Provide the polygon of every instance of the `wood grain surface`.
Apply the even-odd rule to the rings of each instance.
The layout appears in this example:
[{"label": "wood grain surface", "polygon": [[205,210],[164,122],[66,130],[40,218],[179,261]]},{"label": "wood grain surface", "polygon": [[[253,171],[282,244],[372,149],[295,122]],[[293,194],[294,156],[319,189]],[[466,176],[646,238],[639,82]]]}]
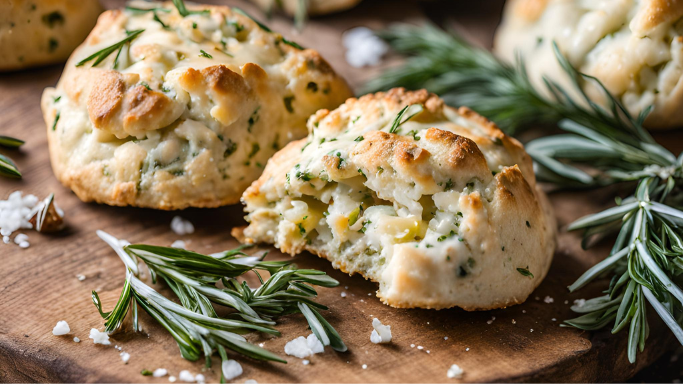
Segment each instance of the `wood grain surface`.
[{"label": "wood grain surface", "polygon": [[[145,313],[141,315],[144,333],[123,332],[112,337],[112,346],[95,345],[87,336],[91,328],[103,329],[103,322],[91,302],[90,290],[98,290],[106,308],[112,308],[119,294],[126,271],[118,258],[94,233],[97,228],[133,242],[167,245],[178,239],[186,240],[189,249],[205,253],[223,250],[238,245],[229,234],[232,227],[244,224],[241,206],[207,210],[190,209],[179,213],[86,204],[58,183],[51,171],[39,101],[43,88],[55,84],[61,72],[60,65],[0,75],[0,133],[27,140],[20,151],[1,151],[14,159],[25,176],[22,180],[0,179],[0,198],[4,199],[17,189],[43,197],[54,191],[58,203],[66,212],[67,230],[51,236],[28,231],[31,247],[26,249],[0,243],[0,382],[168,382],[167,378],[143,377],[140,370],[165,368],[176,377],[181,369],[204,374],[209,382],[218,381],[217,368],[205,369],[203,363],[183,360],[173,339]],[[289,364],[264,363],[237,356],[245,371],[235,382],[253,379],[262,382],[445,382],[450,364],[458,364],[466,371],[461,381],[624,381],[657,358],[676,342],[657,317],[650,316],[651,332],[646,350],[638,356],[637,364],[629,364],[626,357],[626,332],[613,336],[607,331],[586,332],[558,326],[562,320],[575,316],[569,308],[574,299],[594,297],[605,285],[597,285],[570,295],[565,287],[607,253],[607,244],[588,252],[581,250],[578,235],[561,232],[557,252],[548,277],[524,304],[500,310],[470,313],[457,309],[436,311],[394,309],[384,305],[375,297],[376,285],[358,276],[351,277],[332,269],[326,261],[305,253],[294,260],[302,267],[322,269],[341,282],[340,287],[321,290],[320,301],[332,308],[326,315],[350,348],[346,354],[330,351],[310,357],[311,365],[303,365],[300,359],[284,355],[284,343],[296,337],[310,333],[302,316],[285,316],[278,328],[284,336],[273,338],[252,334],[247,338],[286,358]],[[423,2],[368,0],[352,11],[312,20],[299,36],[293,31],[289,20],[277,16],[269,25],[306,46],[318,49],[355,88],[382,69],[354,69],[345,64],[340,35],[343,30],[361,25],[377,28],[396,20],[420,21],[426,19]],[[484,5],[455,2],[448,14],[479,43],[488,45],[500,13],[500,2],[488,2]],[[550,195],[562,229],[576,218],[613,204],[614,189],[590,193],[569,192]],[[370,343],[372,316],[393,327],[394,342],[385,346]],[[173,235],[168,224],[176,213],[192,221],[198,231],[188,236]],[[72,330],[69,335],[57,337],[50,332],[58,320],[67,320]],[[130,361],[124,365],[114,344],[131,354]],[[443,22],[447,15],[429,8],[428,16]],[[253,12],[260,14],[243,1],[225,1]],[[681,143],[680,134],[664,136],[667,143]],[[277,250],[270,250],[273,258],[285,258]],[[107,7],[121,6],[122,2],[109,0]]]}]

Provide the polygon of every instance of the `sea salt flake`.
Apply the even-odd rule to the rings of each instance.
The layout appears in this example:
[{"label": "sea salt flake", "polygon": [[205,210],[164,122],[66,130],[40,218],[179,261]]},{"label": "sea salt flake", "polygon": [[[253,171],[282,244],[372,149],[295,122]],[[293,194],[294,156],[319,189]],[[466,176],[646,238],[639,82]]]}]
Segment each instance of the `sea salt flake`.
[{"label": "sea salt flake", "polygon": [[545,296],[544,300],[543,301],[548,304],[555,302],[553,298],[549,296]]},{"label": "sea salt flake", "polygon": [[447,335],[445,338],[444,336],[444,340],[448,340],[448,339]]},{"label": "sea salt flake", "polygon": [[168,377],[169,382],[174,383],[172,382],[176,382],[176,380],[177,380],[175,376],[169,376],[169,379]]},{"label": "sea salt flake", "polygon": [[30,244],[28,241],[22,241],[22,242],[18,244],[20,248],[26,249],[27,248],[31,245]]},{"label": "sea salt flake", "polygon": [[74,342],[79,343],[80,343],[81,340],[77,337],[74,337],[73,340]]},{"label": "sea salt flake", "polygon": [[53,335],[58,336],[64,335],[69,333],[70,332],[70,328],[67,322],[62,320],[63,321],[58,321],[52,331]]},{"label": "sea salt flake", "polygon": [[175,234],[180,235],[185,235],[194,233],[195,229],[191,222],[179,216],[175,216],[172,220],[170,225],[171,229]]},{"label": "sea salt flake", "polygon": [[188,370],[182,370],[179,374],[178,379],[180,379],[182,381],[190,383],[195,382],[195,376],[191,374]]},{"label": "sea salt flake", "polygon": [[365,364],[363,364],[362,367],[362,369],[367,369],[368,366]]},{"label": "sea salt flake", "polygon": [[383,55],[388,52],[388,45],[371,30],[365,27],[358,27],[347,31],[342,36],[342,42],[346,49],[346,61],[352,66],[358,68],[366,66],[373,66],[379,64]]},{"label": "sea salt flake", "polygon": [[184,241],[180,240],[175,240],[171,245],[172,248],[182,249],[186,249],[186,245]]},{"label": "sea salt flake", "polygon": [[23,242],[28,240],[29,238],[26,234],[20,233],[19,234],[15,236],[14,241],[16,245],[20,244]]},{"label": "sea salt flake", "polygon": [[583,307],[585,305],[586,301],[585,299],[577,299],[573,302],[576,307],[579,308]]},{"label": "sea salt flake", "polygon": [[168,372],[166,369],[162,368],[159,368],[155,370],[152,375],[154,377],[161,377],[166,376]]},{"label": "sea salt flake", "polygon": [[456,378],[461,378],[465,371],[456,364],[454,364],[448,369],[447,373],[447,377],[451,379]]},{"label": "sea salt flake", "polygon": [[205,380],[205,376],[202,374],[198,374],[195,376],[195,380],[197,383],[204,384],[206,379]]},{"label": "sea salt flake", "polygon": [[303,365],[307,365],[310,364],[310,361],[306,359],[305,358],[302,362]]},{"label": "sea salt flake", "polygon": [[312,332],[306,339],[302,336],[288,342],[285,346],[285,352],[287,355],[294,356],[300,358],[304,358],[324,351],[324,346]]},{"label": "sea salt flake", "polygon": [[340,295],[342,298],[348,297],[347,296],[346,292],[341,292]]},{"label": "sea salt flake", "polygon": [[125,363],[123,364],[127,364],[130,359],[130,354],[126,352],[121,352],[120,354],[121,360]]},{"label": "sea salt flake", "polygon": [[392,339],[391,326],[387,325],[383,325],[379,319],[375,318],[372,321],[372,325],[374,329],[371,334],[370,338],[371,342],[376,344],[383,343],[390,343]]},{"label": "sea salt flake", "polygon": [[221,368],[223,375],[226,380],[231,380],[241,375],[242,375],[243,371],[242,366],[237,361],[233,360],[226,360],[221,363]]},{"label": "sea salt flake", "polygon": [[110,345],[111,343],[109,340],[109,335],[105,332],[101,332],[94,328],[93,327],[90,331],[89,338],[93,339],[93,342],[96,344]]}]

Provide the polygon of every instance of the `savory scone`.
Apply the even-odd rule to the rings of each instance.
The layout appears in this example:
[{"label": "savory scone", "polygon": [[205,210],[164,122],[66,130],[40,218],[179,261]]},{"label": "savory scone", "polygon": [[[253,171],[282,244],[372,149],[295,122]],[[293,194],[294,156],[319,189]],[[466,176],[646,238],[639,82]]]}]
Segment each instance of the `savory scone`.
[{"label": "savory scone", "polygon": [[0,5],[0,71],[16,70],[33,66],[63,62],[84,39],[95,24],[98,16],[102,10],[98,0],[1,0]]},{"label": "savory scone", "polygon": [[436,96],[425,91],[407,92],[401,88],[351,99],[334,111],[320,110],[308,121],[309,137],[289,144],[269,161],[263,174],[243,195],[249,226],[233,234],[245,242],[270,242],[284,252],[294,255],[307,250],[331,261],[334,267],[351,274],[358,273],[379,283],[378,296],[387,304],[398,307],[446,308],[456,306],[469,310],[493,309],[523,302],[546,275],[555,247],[556,225],[545,196],[536,186],[531,160],[519,142],[503,133],[491,122],[464,107],[457,110],[448,107]]},{"label": "savory scone", "polygon": [[319,108],[335,108],[351,95],[351,90],[316,51],[303,48],[244,15],[227,7],[191,6],[177,8],[171,3],[138,2],[122,10],[105,11],[83,45],[73,53],[56,88],[46,88],[41,101],[47,129],[53,170],[58,179],[85,201],[165,209],[180,209],[188,207],[214,207],[238,202],[242,193],[260,174],[271,155],[288,142],[306,135],[306,119]]},{"label": "savory scone", "polygon": [[[576,95],[566,75],[556,61],[551,42],[556,41],[562,52],[579,71],[597,77],[609,91],[618,97],[632,114],[636,115],[650,105],[654,107],[645,123],[648,128],[667,128],[683,126],[683,114],[679,112],[683,107],[683,22],[683,0],[615,0],[593,1],[545,0],[512,0],[507,2],[502,23],[496,34],[494,52],[502,58],[514,62],[517,54],[522,56],[533,84],[544,91],[543,75],[559,83]],[[584,88],[594,100],[605,100],[605,96],[594,83],[589,81]]]},{"label": "savory scone", "polygon": [[346,10],[352,8],[363,0],[251,0],[254,2],[265,11],[270,11],[275,7],[279,8],[289,15],[296,15],[297,13],[302,11],[299,7],[305,7],[305,13],[310,16],[323,15]]}]

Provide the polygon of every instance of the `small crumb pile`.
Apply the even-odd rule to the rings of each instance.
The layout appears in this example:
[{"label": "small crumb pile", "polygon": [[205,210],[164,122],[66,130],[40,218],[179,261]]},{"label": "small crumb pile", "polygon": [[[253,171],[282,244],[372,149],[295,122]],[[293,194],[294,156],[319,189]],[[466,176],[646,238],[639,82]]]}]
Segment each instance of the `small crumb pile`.
[{"label": "small crumb pile", "polygon": [[311,333],[306,339],[302,336],[288,342],[285,346],[284,350],[287,355],[294,356],[302,359],[311,355],[324,352],[324,347],[315,334]]},{"label": "small crumb pile", "polygon": [[455,364],[454,364],[448,369],[447,373],[447,377],[452,379],[455,378],[460,378],[463,376],[464,372],[462,368]]},{"label": "small crumb pile", "polygon": [[241,366],[237,361],[233,360],[226,360],[222,362],[221,369],[225,380],[231,380],[243,374],[243,370]]},{"label": "small crumb pile", "polygon": [[382,56],[388,52],[389,46],[371,30],[365,27],[358,27],[344,32],[342,38],[342,42],[346,50],[346,61],[352,66],[358,68],[369,66],[374,66],[380,63]]},{"label": "small crumb pile", "polygon": [[94,328],[91,328],[89,338],[93,339],[94,343],[97,344],[110,345],[111,343],[109,340],[109,335],[105,332],[101,332]]},{"label": "small crumb pile", "polygon": [[390,343],[392,339],[391,328],[389,325],[383,325],[379,319],[375,318],[372,321],[372,325],[374,329],[371,334],[370,338],[371,342],[376,344],[383,343]]},{"label": "small crumb pile", "polygon": [[179,216],[175,216],[172,220],[170,226],[172,231],[176,234],[181,236],[194,233],[195,229],[191,222]]},{"label": "small crumb pile", "polygon": [[59,336],[68,334],[70,332],[70,328],[67,322],[62,320],[63,321],[58,321],[52,332],[54,336]]}]

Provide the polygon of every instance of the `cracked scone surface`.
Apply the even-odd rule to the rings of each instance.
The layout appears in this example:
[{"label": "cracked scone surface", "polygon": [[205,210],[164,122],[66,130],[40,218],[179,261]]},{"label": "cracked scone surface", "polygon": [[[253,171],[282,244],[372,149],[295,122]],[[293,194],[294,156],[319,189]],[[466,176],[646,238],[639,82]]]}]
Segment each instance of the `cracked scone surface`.
[{"label": "cracked scone surface", "polygon": [[[580,96],[573,88],[568,77],[558,64],[552,48],[552,42],[556,41],[562,52],[579,71],[597,77],[627,108],[634,116],[652,104],[653,108],[645,123],[648,128],[670,128],[683,126],[683,114],[679,113],[683,105],[683,1],[673,0],[616,0],[594,1],[540,0],[515,0],[506,2],[503,20],[496,33],[494,52],[502,58],[512,63],[518,53],[523,56],[528,74],[537,89],[546,90],[543,80],[543,75],[564,86],[580,100]],[[593,100],[606,102],[605,95],[593,82],[586,82],[585,89]]]},{"label": "cracked scone surface", "polygon": [[[212,207],[237,203],[242,193],[262,172],[268,158],[288,142],[306,136],[306,119],[319,108],[334,108],[352,94],[348,86],[316,51],[299,47],[282,38],[279,34],[262,29],[252,20],[225,7],[187,6],[194,13],[182,17],[171,2],[155,3],[138,2],[131,4],[140,8],[159,7],[156,11],[116,10],[104,12],[85,42],[72,54],[56,87],[46,89],[41,100],[47,130],[53,170],[58,179],[85,201],[165,209],[180,209],[188,207]],[[78,67],[83,59],[126,38],[131,31],[143,31],[94,67],[94,59]]]},{"label": "cracked scone surface", "polygon": [[[294,255],[306,250],[330,260],[334,267],[351,274],[358,273],[379,283],[378,296],[389,305],[399,307],[445,308],[457,306],[469,310],[498,308],[523,302],[546,275],[555,247],[556,225],[544,194],[536,188],[531,160],[519,142],[503,134],[494,124],[466,108],[455,109],[445,106],[442,100],[426,91],[408,92],[401,88],[351,99],[335,110],[320,110],[308,122],[309,136],[289,144],[269,161],[263,174],[243,195],[249,226],[235,234],[248,242],[270,242],[284,252]],[[422,111],[390,133],[396,117],[404,107],[410,106],[403,120],[419,109],[414,104],[424,105]],[[517,268],[530,270],[534,278],[522,274]]]}]

